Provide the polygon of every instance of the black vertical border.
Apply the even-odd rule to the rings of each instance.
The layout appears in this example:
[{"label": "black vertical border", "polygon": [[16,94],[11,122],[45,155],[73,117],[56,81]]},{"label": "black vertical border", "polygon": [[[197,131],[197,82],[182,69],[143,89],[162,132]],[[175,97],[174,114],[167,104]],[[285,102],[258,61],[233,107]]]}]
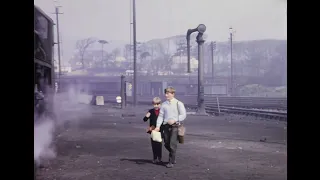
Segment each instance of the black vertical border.
[{"label": "black vertical border", "polygon": [[0,72],[2,77],[1,95],[2,101],[1,121],[2,157],[2,179],[33,179],[33,147],[34,138],[33,123],[33,83],[34,79],[33,70],[34,66],[33,61],[33,3],[31,0],[26,0],[22,1],[5,1],[1,9],[1,27],[2,31],[1,36],[2,48],[1,68]]},{"label": "black vertical border", "polygon": [[318,63],[319,59],[319,34],[318,25],[319,20],[318,15],[319,9],[315,2],[307,1],[290,1],[287,12],[287,33],[288,37],[287,44],[288,53],[287,60],[287,70],[288,76],[287,80],[288,98],[287,147],[287,165],[288,179],[315,179],[317,176],[318,167],[316,159],[319,157],[318,146],[319,142],[318,138],[319,126],[317,126],[319,120],[317,115],[319,111],[318,99],[319,90],[318,86],[319,82],[318,74],[320,71]]}]

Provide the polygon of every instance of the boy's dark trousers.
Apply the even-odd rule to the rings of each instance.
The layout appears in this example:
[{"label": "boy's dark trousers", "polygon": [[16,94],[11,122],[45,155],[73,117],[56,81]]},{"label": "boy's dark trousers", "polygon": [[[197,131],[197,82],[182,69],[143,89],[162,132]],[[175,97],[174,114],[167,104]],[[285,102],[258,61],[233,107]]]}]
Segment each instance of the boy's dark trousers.
[{"label": "boy's dark trousers", "polygon": [[156,159],[161,160],[162,158],[162,143],[160,142],[153,141],[151,137],[151,143],[153,154],[153,160],[158,160]]},{"label": "boy's dark trousers", "polygon": [[174,126],[167,124],[163,126],[163,135],[164,139],[165,147],[169,152],[169,163],[175,163],[176,156],[176,152],[178,143],[178,126]]}]

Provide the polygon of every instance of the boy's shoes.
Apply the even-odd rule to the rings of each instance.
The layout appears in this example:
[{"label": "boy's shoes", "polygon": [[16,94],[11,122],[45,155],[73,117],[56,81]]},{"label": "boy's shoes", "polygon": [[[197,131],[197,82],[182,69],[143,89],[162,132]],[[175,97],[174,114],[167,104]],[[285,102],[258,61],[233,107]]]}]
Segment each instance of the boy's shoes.
[{"label": "boy's shoes", "polygon": [[158,164],[160,161],[157,159],[155,159],[151,162],[154,164]]},{"label": "boy's shoes", "polygon": [[168,168],[173,168],[173,164],[170,162],[165,166]]},{"label": "boy's shoes", "polygon": [[155,159],[151,162],[154,164],[161,164],[162,163],[161,159]]}]

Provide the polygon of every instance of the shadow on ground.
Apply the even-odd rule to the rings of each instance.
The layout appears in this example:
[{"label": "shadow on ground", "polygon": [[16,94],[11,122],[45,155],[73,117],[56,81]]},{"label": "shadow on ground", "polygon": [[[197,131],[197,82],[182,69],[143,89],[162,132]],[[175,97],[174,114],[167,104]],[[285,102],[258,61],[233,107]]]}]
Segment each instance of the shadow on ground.
[{"label": "shadow on ground", "polygon": [[123,158],[119,160],[122,161],[128,161],[133,162],[137,164],[153,164],[152,161],[153,160],[143,159],[133,159]]}]

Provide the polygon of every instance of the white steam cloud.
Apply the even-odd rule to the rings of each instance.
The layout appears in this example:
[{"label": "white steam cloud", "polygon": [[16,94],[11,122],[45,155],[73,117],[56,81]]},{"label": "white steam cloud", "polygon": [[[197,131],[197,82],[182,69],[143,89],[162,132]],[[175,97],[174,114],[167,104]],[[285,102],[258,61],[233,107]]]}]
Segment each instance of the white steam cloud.
[{"label": "white steam cloud", "polygon": [[[83,119],[91,116],[90,106],[86,105],[90,103],[91,99],[87,98],[90,96],[79,92],[80,87],[70,87],[68,92],[60,93],[53,95],[53,101],[53,116],[49,114],[45,114],[38,118],[35,114],[36,121],[35,119],[34,132],[34,158],[35,162],[39,165],[44,160],[52,159],[56,157],[55,147],[53,143],[54,138],[58,127],[63,126],[67,122],[77,122]],[[47,97],[46,97],[45,101],[51,104]]]}]

